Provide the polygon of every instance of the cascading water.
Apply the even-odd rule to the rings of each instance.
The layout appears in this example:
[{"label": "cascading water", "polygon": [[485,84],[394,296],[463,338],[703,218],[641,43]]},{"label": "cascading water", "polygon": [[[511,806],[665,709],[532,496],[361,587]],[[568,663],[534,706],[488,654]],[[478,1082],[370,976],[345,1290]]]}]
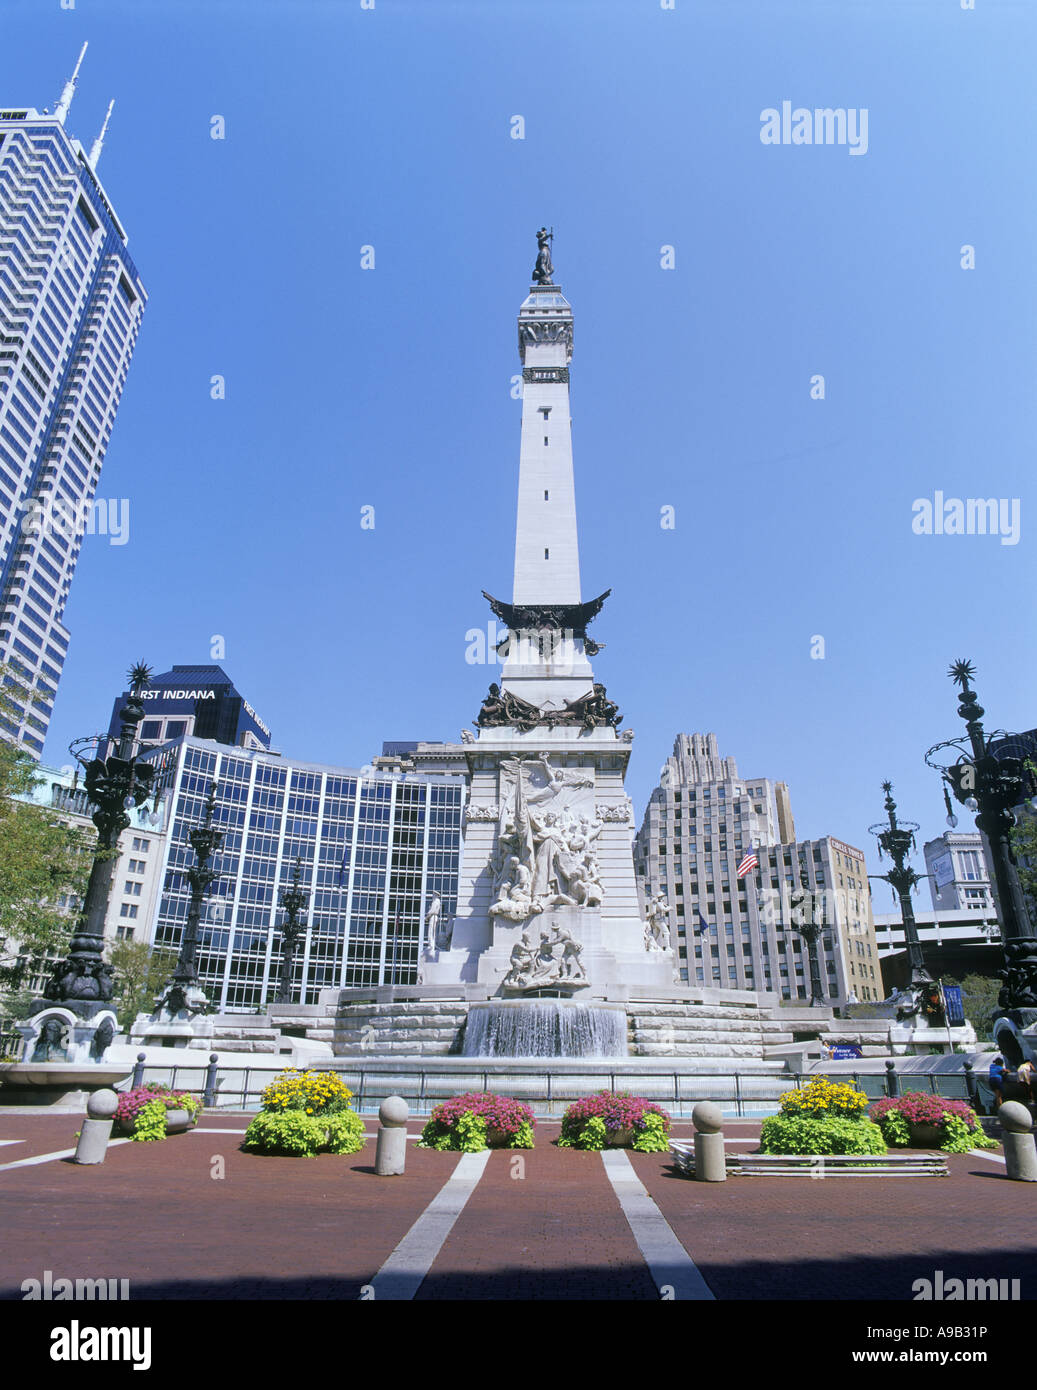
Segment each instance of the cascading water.
[{"label": "cascading water", "polygon": [[469,1008],[461,1055],[472,1057],[553,1058],[563,1057],[615,1058],[628,1056],[625,1010],[621,1008],[551,999],[526,1000],[472,1004]]}]

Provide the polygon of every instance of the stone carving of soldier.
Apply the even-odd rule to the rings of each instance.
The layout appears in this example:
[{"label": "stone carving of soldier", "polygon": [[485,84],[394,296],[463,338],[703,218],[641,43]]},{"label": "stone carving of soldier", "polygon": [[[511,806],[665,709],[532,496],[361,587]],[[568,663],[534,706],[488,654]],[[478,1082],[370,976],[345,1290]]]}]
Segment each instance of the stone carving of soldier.
[{"label": "stone carving of soldier", "polygon": [[647,923],[645,937],[647,950],[666,951],[670,949],[669,920],[670,911],[666,895],[660,892],[652,898],[646,911]]},{"label": "stone carving of soldier", "polygon": [[438,948],[438,941],[439,927],[442,910],[442,900],[440,894],[433,890],[426,916],[427,932],[427,947],[430,952],[435,952]]},{"label": "stone carving of soldier", "polygon": [[535,958],[532,943],[527,932],[512,948],[510,959],[511,968],[503,981],[505,987],[521,989],[528,985],[535,966]]}]

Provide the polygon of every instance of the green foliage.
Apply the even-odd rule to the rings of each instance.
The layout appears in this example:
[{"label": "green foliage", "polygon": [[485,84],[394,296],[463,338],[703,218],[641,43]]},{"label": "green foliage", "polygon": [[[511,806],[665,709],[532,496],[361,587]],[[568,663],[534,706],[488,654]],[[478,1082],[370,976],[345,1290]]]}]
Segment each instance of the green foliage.
[{"label": "green foliage", "polygon": [[[0,960],[0,991],[5,995],[5,1012],[15,1012],[9,996],[23,988],[43,967],[46,960],[64,953],[76,921],[59,900],[84,898],[97,839],[95,831],[77,828],[58,810],[24,801],[42,781],[33,757],[0,730],[0,940],[7,943],[6,955]],[[17,671],[0,664],[0,721],[13,718],[11,695],[29,706],[36,701],[34,693],[22,685]]]},{"label": "green foliage", "polygon": [[982,1039],[992,1039],[993,1015],[998,1006],[998,997],[1001,986],[1001,980],[975,974],[969,974],[959,981],[949,978],[944,979],[946,984],[960,984],[963,992],[964,1012],[976,1031],[978,1037]]},{"label": "green foliage", "polygon": [[631,1148],[641,1152],[666,1152],[669,1148],[669,1142],[663,1118],[661,1115],[649,1114],[645,1116],[643,1131],[636,1135]]},{"label": "green foliage", "polygon": [[324,1144],[327,1132],[326,1122],[298,1110],[289,1110],[284,1112],[266,1111],[256,1116],[249,1125],[242,1145],[243,1149],[261,1153],[311,1157],[316,1155]]},{"label": "green foliage", "polygon": [[996,1141],[986,1135],[979,1126],[974,1129],[961,1116],[947,1115],[943,1125],[943,1130],[946,1137],[940,1147],[944,1152],[965,1153],[975,1149],[997,1148]]},{"label": "green foliage", "polygon": [[112,944],[109,954],[114,973],[115,995],[113,1003],[116,1008],[120,1025],[124,1029],[128,1028],[138,1014],[149,1006],[174,968],[177,960],[177,952],[164,948],[153,948],[144,941],[124,940]]},{"label": "green foliage", "polygon": [[559,1139],[559,1147],[573,1147],[589,1150],[602,1150],[606,1146],[608,1134],[604,1120],[597,1116],[593,1116],[584,1122],[578,1134],[564,1135]]},{"label": "green foliage", "polygon": [[315,1116],[295,1108],[282,1111],[265,1111],[256,1116],[249,1125],[242,1146],[244,1150],[267,1154],[313,1157],[322,1151],[337,1154],[348,1154],[360,1151],[365,1143],[363,1119],[353,1111],[345,1111]]},{"label": "green foliage", "polygon": [[509,1147],[515,1149],[533,1149],[535,1145],[535,1139],[533,1127],[528,1121],[523,1121]]},{"label": "green foliage", "polygon": [[479,1152],[488,1147],[486,1121],[480,1116],[469,1112],[460,1116],[455,1127],[456,1142],[454,1147],[463,1153]]},{"label": "green foliage", "polygon": [[895,1147],[905,1147],[909,1145],[910,1137],[910,1128],[907,1120],[899,1111],[889,1110],[882,1118],[880,1126],[884,1137],[888,1144]]},{"label": "green foliage", "polygon": [[805,1116],[788,1116],[778,1115],[764,1119],[761,1129],[761,1151],[765,1153],[784,1154],[830,1155],[843,1154],[857,1155],[886,1154],[886,1145],[882,1133],[877,1125],[868,1120],[831,1116],[816,1118]]},{"label": "green foliage", "polygon": [[135,1128],[131,1137],[133,1142],[154,1142],[166,1138],[166,1121],[167,1109],[162,1099],[147,1102],[137,1113]]},{"label": "green foliage", "polygon": [[340,1110],[321,1117],[321,1122],[327,1130],[326,1147],[328,1152],[338,1154],[354,1153],[363,1149],[365,1143],[364,1122],[361,1116],[350,1110]]}]

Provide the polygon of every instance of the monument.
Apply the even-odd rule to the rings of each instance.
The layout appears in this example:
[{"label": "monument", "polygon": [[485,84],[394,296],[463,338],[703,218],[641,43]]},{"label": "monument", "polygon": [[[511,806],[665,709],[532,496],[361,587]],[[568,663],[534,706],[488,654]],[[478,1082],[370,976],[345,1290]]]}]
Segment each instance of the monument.
[{"label": "monument", "polygon": [[523,389],[513,593],[510,603],[483,593],[507,632],[498,649],[504,667],[500,683],[492,683],[464,744],[471,778],[457,910],[447,948],[427,951],[422,976],[428,986],[464,982],[486,986],[491,996],[516,999],[547,993],[589,1000],[615,994],[617,987],[673,990],[675,966],[668,932],[660,921],[646,925],[639,906],[632,852],[632,808],[623,786],[634,734],[620,731],[622,717],[590,665],[602,646],[587,633],[610,591],[584,601],[581,588],[570,419],[569,370],[573,344],[573,311],[553,278],[549,232],[541,228],[533,284],[519,312],[518,339]]}]

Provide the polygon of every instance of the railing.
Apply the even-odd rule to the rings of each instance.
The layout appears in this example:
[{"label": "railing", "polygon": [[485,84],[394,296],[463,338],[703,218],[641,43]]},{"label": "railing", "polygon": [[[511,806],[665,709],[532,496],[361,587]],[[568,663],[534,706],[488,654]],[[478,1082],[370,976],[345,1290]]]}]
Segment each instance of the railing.
[{"label": "railing", "polygon": [[[733,1118],[759,1118],[777,1112],[780,1095],[792,1087],[802,1088],[817,1076],[810,1073],[683,1072],[675,1069],[641,1070],[633,1073],[592,1068],[585,1073],[495,1069],[440,1067],[417,1060],[417,1064],[357,1065],[353,1059],[337,1059],[333,1069],[352,1090],[355,1110],[372,1114],[388,1095],[402,1095],[415,1115],[427,1114],[440,1102],[467,1090],[498,1091],[530,1103],[538,1115],[546,1118],[560,1113],[569,1102],[602,1089],[625,1090],[635,1086],[639,1095],[664,1105],[677,1118],[690,1118],[694,1105],[703,1100],[715,1101]],[[146,1062],[140,1053],[128,1089],[159,1079],[172,1088],[200,1093],[208,1109],[259,1110],[261,1093],[274,1077],[271,1069],[239,1064],[211,1053],[207,1066]],[[985,1080],[982,1089],[968,1062],[963,1073],[898,1073],[888,1062],[885,1075],[855,1072],[846,1075],[872,1100],[922,1088],[945,1098],[965,1100],[980,1111],[988,1110]]]}]

